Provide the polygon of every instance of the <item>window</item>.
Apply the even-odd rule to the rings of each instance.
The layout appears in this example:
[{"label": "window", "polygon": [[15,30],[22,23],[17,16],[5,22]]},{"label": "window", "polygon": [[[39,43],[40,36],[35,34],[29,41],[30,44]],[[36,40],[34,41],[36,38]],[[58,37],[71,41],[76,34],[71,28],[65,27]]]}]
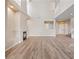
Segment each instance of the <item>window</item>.
[{"label": "window", "polygon": [[48,25],[48,29],[53,29],[54,27],[53,23],[54,25],[54,22],[52,21],[44,21],[44,23]]},{"label": "window", "polygon": [[53,27],[54,27],[52,23],[49,23],[48,26],[49,29],[53,29]]}]

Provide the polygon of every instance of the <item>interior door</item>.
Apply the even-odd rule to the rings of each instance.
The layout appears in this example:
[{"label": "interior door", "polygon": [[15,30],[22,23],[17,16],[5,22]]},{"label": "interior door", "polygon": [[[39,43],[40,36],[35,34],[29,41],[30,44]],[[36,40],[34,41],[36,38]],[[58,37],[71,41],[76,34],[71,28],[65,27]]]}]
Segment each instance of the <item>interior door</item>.
[{"label": "interior door", "polygon": [[59,26],[58,30],[59,34],[65,34],[65,24],[64,23],[60,23]]}]

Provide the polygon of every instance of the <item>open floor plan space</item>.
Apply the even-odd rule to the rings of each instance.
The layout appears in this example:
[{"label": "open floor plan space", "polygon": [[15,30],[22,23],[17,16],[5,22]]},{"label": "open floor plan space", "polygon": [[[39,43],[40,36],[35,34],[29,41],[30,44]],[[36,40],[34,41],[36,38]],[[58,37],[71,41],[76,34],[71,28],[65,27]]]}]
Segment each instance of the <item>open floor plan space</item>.
[{"label": "open floor plan space", "polygon": [[29,37],[28,39],[14,47],[14,48],[11,49],[7,52],[5,52],[9,54],[6,55],[6,59],[73,59],[74,57],[74,51],[73,53],[74,47],[73,49],[74,45],[73,47],[74,43],[73,45],[73,39],[72,39],[69,37],[62,35],[58,35],[55,37],[49,36],[43,37],[45,36],[37,36]]},{"label": "open floor plan space", "polygon": [[8,59],[74,59],[74,0],[6,0],[6,9],[5,32],[6,32],[5,35],[5,58]]}]

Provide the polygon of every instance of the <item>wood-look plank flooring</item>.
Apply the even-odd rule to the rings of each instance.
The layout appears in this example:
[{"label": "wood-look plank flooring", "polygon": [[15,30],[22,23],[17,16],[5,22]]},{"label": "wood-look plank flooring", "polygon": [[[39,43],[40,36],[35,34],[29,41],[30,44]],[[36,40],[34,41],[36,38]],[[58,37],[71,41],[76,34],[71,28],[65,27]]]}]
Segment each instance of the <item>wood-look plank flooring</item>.
[{"label": "wood-look plank flooring", "polygon": [[31,37],[27,40],[23,42],[18,45],[17,45],[15,49],[10,52],[12,53],[9,53],[6,57],[6,59],[74,59],[74,45],[73,47],[74,44],[73,39],[70,38],[65,36],[58,36],[56,37]]}]

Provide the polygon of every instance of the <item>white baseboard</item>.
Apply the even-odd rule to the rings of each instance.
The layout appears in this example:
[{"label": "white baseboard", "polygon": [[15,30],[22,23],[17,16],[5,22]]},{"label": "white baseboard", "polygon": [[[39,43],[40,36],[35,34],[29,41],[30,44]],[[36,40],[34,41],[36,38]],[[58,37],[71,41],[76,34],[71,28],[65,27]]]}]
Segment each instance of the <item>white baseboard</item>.
[{"label": "white baseboard", "polygon": [[18,44],[22,42],[23,41],[20,41],[16,43],[4,50],[7,51],[12,48],[16,46]]},{"label": "white baseboard", "polygon": [[31,36],[57,36],[55,35],[28,35],[28,37]]},{"label": "white baseboard", "polygon": [[4,50],[7,51],[18,44],[19,43],[16,43],[6,49]]}]

